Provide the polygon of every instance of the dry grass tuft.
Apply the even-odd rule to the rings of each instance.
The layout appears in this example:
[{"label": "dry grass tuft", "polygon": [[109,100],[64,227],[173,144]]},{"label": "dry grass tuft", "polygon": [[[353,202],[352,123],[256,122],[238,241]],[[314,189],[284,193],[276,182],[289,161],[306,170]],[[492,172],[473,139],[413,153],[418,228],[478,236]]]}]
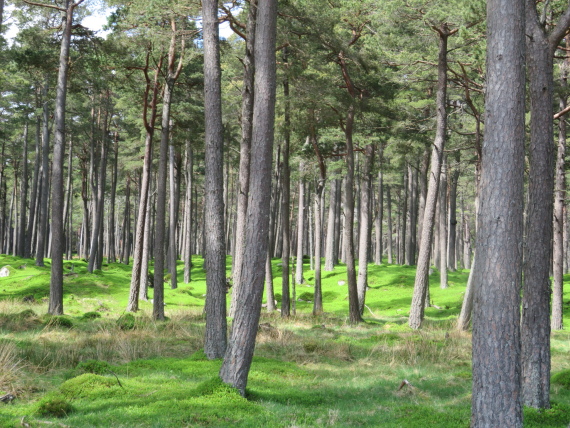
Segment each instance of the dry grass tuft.
[{"label": "dry grass tuft", "polygon": [[0,343],[0,392],[5,393],[11,393],[17,396],[21,393],[23,388],[22,371],[22,363],[18,356],[16,345],[10,342]]}]

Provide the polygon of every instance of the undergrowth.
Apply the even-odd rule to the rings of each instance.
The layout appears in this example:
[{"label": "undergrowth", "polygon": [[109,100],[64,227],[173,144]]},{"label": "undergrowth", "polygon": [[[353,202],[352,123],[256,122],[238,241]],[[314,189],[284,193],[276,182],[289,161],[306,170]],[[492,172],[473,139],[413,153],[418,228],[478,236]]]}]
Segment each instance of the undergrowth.
[{"label": "undergrowth", "polygon": [[[0,256],[0,265],[26,266],[13,271],[13,276],[0,280],[0,394],[12,393],[16,397],[11,404],[0,404],[0,427],[29,426],[106,427],[319,427],[323,426],[346,427],[468,427],[470,418],[471,364],[471,333],[455,331],[454,322],[461,304],[468,271],[449,273],[450,288],[444,291],[435,286],[430,291],[435,307],[427,309],[424,327],[418,332],[406,327],[415,268],[391,265],[371,266],[364,324],[351,326],[347,317],[346,273],[342,265],[323,275],[324,314],[316,317],[311,315],[313,271],[305,271],[306,284],[297,285],[296,314],[285,320],[277,313],[263,313],[245,398],[218,379],[221,360],[209,361],[202,350],[205,325],[203,313],[205,286],[202,258],[195,258],[192,283],[165,290],[167,322],[152,321],[152,303],[143,301],[137,314],[125,313],[131,268],[110,263],[94,274],[87,274],[85,261],[73,260],[73,275],[66,276],[64,307],[66,315],[57,318],[46,315],[49,290],[49,267],[41,268],[26,260]],[[525,408],[525,427],[567,427],[570,419],[570,390],[568,383],[570,368],[570,338],[567,332],[555,332],[552,337],[552,408],[541,412]],[[277,259],[273,263],[276,290],[280,290],[280,267]],[[437,285],[437,273],[431,279]]]}]

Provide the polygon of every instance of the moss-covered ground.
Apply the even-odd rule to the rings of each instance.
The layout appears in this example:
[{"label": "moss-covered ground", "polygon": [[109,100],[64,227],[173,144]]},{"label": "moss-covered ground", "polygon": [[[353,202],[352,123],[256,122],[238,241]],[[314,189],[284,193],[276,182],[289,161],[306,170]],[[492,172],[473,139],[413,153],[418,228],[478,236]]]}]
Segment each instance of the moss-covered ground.
[{"label": "moss-covered ground", "polygon": [[[449,272],[449,289],[440,289],[436,270],[430,278],[432,307],[426,310],[426,320],[421,331],[413,331],[406,326],[416,269],[397,265],[370,266],[364,324],[349,326],[345,267],[341,266],[323,274],[324,315],[316,317],[311,316],[314,274],[306,264],[305,284],[296,286],[296,315],[283,321],[278,313],[263,313],[245,399],[217,379],[221,360],[208,361],[203,354],[205,282],[202,258],[194,257],[191,284],[182,283],[182,268],[179,264],[179,288],[165,290],[167,322],[154,322],[150,316],[152,304],[144,301],[135,316],[125,312],[130,281],[130,266],[106,263],[102,270],[88,275],[84,260],[66,261],[64,317],[47,316],[50,267],[36,267],[33,260],[0,255],[0,267],[10,265],[11,275],[0,279],[0,395],[11,393],[16,397],[10,404],[0,403],[0,427],[273,427],[469,427],[470,413],[471,369],[471,333],[455,331],[454,323],[460,308],[469,271]],[[525,408],[525,427],[567,427],[570,421],[570,333],[566,330],[552,333],[552,409],[540,412]],[[273,260],[275,299],[280,300],[280,260]],[[565,303],[565,325],[570,325],[570,289],[566,286]]]}]

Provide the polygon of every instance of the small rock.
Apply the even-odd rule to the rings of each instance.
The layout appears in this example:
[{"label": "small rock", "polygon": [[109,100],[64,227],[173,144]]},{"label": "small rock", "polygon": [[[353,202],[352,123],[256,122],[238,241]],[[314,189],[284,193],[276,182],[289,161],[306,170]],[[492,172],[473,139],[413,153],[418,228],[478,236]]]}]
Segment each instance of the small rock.
[{"label": "small rock", "polygon": [[341,286],[347,285],[346,284],[346,282],[342,280],[340,281],[338,281],[338,285]]},{"label": "small rock", "polygon": [[2,267],[0,270],[0,277],[8,277],[10,274],[10,266],[9,265]]}]

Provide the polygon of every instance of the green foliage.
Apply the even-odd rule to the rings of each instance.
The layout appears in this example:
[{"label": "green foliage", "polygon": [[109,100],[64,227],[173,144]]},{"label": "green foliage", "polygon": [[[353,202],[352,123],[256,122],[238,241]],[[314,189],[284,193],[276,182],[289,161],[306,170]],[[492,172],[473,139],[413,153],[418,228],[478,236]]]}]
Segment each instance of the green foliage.
[{"label": "green foliage", "polygon": [[564,370],[562,371],[557,373],[552,376],[551,381],[552,384],[559,385],[565,388],[570,390],[570,370]]},{"label": "green foliage", "polygon": [[90,359],[81,362],[77,365],[76,369],[81,372],[95,374],[100,375],[107,374],[111,368],[110,364],[105,361],[95,360]]},{"label": "green foliage", "polygon": [[554,427],[567,427],[570,419],[570,405],[564,404],[553,403],[550,409],[544,409],[524,408],[524,426],[527,427],[537,428]]},{"label": "green foliage", "polygon": [[40,416],[45,417],[50,417],[61,418],[66,417],[74,411],[74,407],[70,403],[60,396],[56,395],[51,395],[42,399],[38,404],[35,413]]}]

